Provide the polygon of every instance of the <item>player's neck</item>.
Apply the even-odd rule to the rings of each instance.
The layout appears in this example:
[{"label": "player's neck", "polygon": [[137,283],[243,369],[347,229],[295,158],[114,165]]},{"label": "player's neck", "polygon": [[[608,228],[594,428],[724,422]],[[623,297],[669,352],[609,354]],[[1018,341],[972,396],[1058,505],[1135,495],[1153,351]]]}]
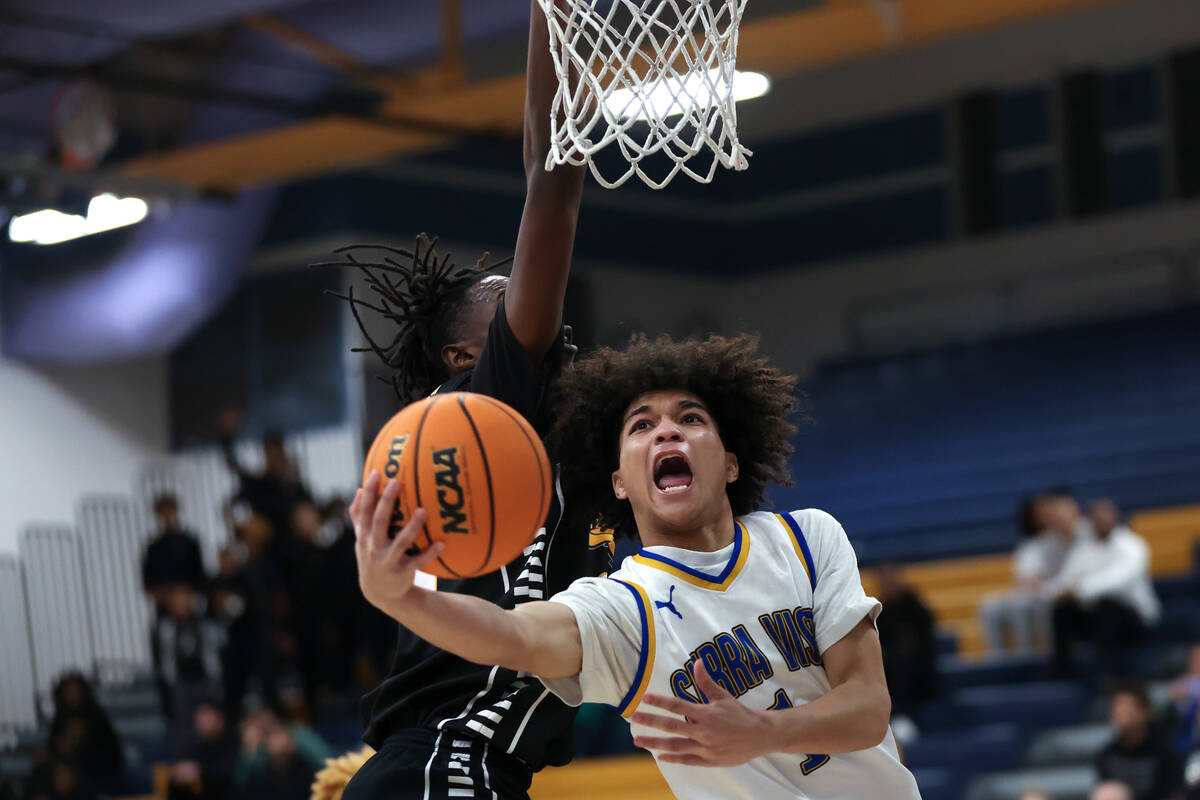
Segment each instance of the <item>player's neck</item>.
[{"label": "player's neck", "polygon": [[714,552],[730,545],[734,539],[734,517],[727,501],[719,512],[696,524],[685,526],[675,526],[658,519],[638,520],[638,532],[643,546],[669,546],[699,552]]}]

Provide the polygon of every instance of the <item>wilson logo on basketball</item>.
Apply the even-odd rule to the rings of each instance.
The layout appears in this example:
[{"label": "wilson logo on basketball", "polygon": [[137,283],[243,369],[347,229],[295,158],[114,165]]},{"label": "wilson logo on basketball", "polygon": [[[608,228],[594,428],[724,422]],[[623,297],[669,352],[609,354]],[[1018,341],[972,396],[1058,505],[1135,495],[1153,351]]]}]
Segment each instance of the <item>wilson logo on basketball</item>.
[{"label": "wilson logo on basketball", "polygon": [[399,472],[401,467],[400,462],[406,447],[409,436],[406,434],[394,438],[391,443],[384,472],[387,478],[394,478]]},{"label": "wilson logo on basketball", "polygon": [[464,494],[459,479],[461,469],[457,461],[458,447],[451,447],[433,451],[433,462],[435,466],[435,480],[441,520],[444,533],[468,534],[467,515],[464,510]]}]

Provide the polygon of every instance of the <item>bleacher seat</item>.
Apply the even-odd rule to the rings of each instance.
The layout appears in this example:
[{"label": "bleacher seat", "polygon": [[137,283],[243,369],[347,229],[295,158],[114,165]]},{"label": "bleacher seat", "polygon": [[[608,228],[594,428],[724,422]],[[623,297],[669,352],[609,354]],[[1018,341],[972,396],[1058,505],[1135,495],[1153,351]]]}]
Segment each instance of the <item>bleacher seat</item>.
[{"label": "bleacher seat", "polygon": [[1024,745],[1023,731],[1020,726],[1012,723],[997,723],[922,734],[904,750],[905,762],[914,769],[969,765],[971,771],[1008,769],[1019,765]]},{"label": "bleacher seat", "polygon": [[956,655],[939,657],[938,667],[942,688],[947,691],[967,687],[1048,681],[1051,676],[1051,665],[1048,658],[1039,656],[1028,657],[998,658],[986,661],[967,661]]},{"label": "bleacher seat", "polygon": [[863,562],[920,560],[1010,549],[1014,538],[1012,518],[1020,497],[1054,484],[1072,484],[1082,497],[1111,496],[1128,509],[1194,503],[1200,480],[1200,316],[1190,311],[943,348],[932,351],[825,365],[806,386],[813,424],[798,441],[791,467],[796,486],[772,494],[779,507],[824,507],[843,522]]},{"label": "bleacher seat", "polygon": [[959,800],[961,789],[961,777],[953,770],[935,767],[913,768],[913,773],[918,785],[922,800]]},{"label": "bleacher seat", "polygon": [[1105,747],[1112,738],[1113,734],[1111,727],[1106,723],[1090,723],[1078,725],[1059,727],[1044,731],[1037,735],[1029,747],[1025,761],[1031,766],[1081,764],[1091,764],[1100,751]]},{"label": "bleacher seat", "polygon": [[1068,766],[1062,767],[1026,769],[985,775],[971,781],[965,800],[1018,800],[1024,791],[1034,788],[1040,789],[1055,800],[1086,800],[1091,789],[1097,781],[1097,774],[1092,766]]},{"label": "bleacher seat", "polygon": [[1080,685],[1068,682],[1040,682],[1035,683],[964,688],[952,692],[952,700],[959,713],[958,718],[962,725],[977,725],[1005,722],[1020,723],[1026,725],[1046,725],[1071,723],[1082,720],[1088,709],[1088,695]]}]

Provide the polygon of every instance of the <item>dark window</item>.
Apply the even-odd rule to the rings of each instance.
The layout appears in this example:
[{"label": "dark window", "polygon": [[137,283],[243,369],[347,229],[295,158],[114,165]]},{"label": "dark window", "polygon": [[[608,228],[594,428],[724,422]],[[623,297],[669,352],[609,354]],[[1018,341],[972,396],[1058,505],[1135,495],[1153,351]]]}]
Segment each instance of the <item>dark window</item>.
[{"label": "dark window", "polygon": [[1018,150],[1045,144],[1050,141],[1051,122],[1048,90],[1043,87],[1029,87],[999,93],[997,106],[998,146],[1000,151]]},{"label": "dark window", "polygon": [[1159,120],[1161,116],[1158,92],[1158,74],[1156,68],[1147,65],[1121,71],[1106,73],[1100,79],[1100,90],[1101,119],[1104,130],[1113,131],[1153,124]]},{"label": "dark window", "polygon": [[1009,229],[1049,223],[1055,218],[1055,193],[1053,172],[1050,166],[1037,166],[1006,172],[1001,175],[1002,217],[1004,227]]},{"label": "dark window", "polygon": [[1115,210],[1156,204],[1165,201],[1165,188],[1163,154],[1161,146],[1153,145],[1109,154],[1106,167],[1107,175],[1109,208]]}]

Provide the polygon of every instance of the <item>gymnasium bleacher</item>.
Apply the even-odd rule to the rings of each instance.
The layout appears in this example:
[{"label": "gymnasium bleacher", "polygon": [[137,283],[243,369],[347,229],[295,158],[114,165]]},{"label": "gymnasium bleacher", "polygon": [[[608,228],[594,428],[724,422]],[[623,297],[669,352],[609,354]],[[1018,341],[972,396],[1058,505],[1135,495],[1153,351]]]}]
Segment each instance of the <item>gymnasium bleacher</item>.
[{"label": "gymnasium bleacher", "polygon": [[[815,507],[827,509],[842,521],[857,549],[867,590],[875,588],[874,563],[903,562],[905,577],[933,612],[939,628],[941,697],[923,708],[916,721],[920,736],[904,752],[926,800],[1014,800],[1027,788],[1039,787],[1055,800],[1083,800],[1095,782],[1093,759],[1110,738],[1105,701],[1094,684],[1052,681],[1049,657],[986,659],[977,605],[986,594],[1011,587],[1016,508],[1021,498],[1051,486],[1069,484],[1081,498],[1111,497],[1131,512],[1129,526],[1147,540],[1164,618],[1151,643],[1130,654],[1132,674],[1150,681],[1151,698],[1163,702],[1164,681],[1182,671],[1186,646],[1200,640],[1200,368],[1200,316],[1194,310],[869,360],[826,365],[805,388],[813,422],[798,438],[792,469],[795,486],[774,492],[778,508]],[[648,759],[625,756],[538,776],[533,797],[668,798]]]},{"label": "gymnasium bleacher", "polygon": [[[1015,510],[1020,497],[1051,485],[1070,484],[1082,499],[1110,496],[1131,512],[1130,525],[1150,543],[1155,584],[1165,609],[1154,641],[1129,654],[1131,673],[1150,681],[1152,697],[1162,698],[1163,681],[1181,671],[1186,645],[1200,640],[1200,556],[1200,315],[1184,312],[823,367],[806,388],[814,422],[798,439],[793,465],[795,486],[775,492],[776,507],[824,507],[842,520],[858,551],[868,592],[875,585],[874,564],[895,561],[938,620],[942,695],[914,716],[919,735],[904,751],[927,800],[1014,800],[1026,787],[1039,786],[1056,800],[1083,799],[1095,780],[1091,761],[1109,738],[1103,699],[1094,684],[1053,681],[1048,658],[986,659],[976,613],[981,597],[1011,584]],[[639,754],[585,760],[537,775],[531,797],[648,800],[670,796],[650,759]],[[153,765],[168,757],[155,695],[143,672],[100,688],[100,696],[134,755],[130,765],[146,791],[152,788]],[[17,777],[29,769],[29,754],[42,731],[21,730],[14,747],[0,754],[0,770]],[[357,721],[351,718],[324,721],[317,729],[337,748],[350,748],[358,737]],[[101,511],[82,504],[77,535],[87,537]],[[132,653],[143,646],[128,625],[119,627]],[[50,676],[38,674],[38,688],[44,692]],[[207,494],[191,504],[220,500]]]}]

